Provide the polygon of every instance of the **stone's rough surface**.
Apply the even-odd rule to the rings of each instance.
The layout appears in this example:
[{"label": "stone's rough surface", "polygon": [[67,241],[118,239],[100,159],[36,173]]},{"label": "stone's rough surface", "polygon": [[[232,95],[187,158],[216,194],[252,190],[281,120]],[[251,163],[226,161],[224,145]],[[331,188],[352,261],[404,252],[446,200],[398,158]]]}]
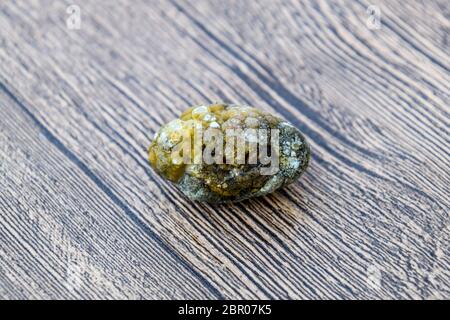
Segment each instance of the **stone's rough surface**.
[{"label": "stone's rough surface", "polygon": [[[179,118],[164,125],[156,135],[149,148],[149,159],[151,165],[157,173],[176,184],[186,196],[193,200],[217,203],[238,201],[253,197],[265,195],[296,180],[306,170],[310,157],[310,149],[302,134],[291,124],[279,118],[252,107],[222,104],[215,104],[207,106],[197,106],[187,109]],[[224,147],[223,162],[218,164],[194,163],[185,164],[178,158],[173,157],[174,148],[187,136],[192,138],[196,129],[200,128],[204,131],[211,127],[224,133],[229,129],[268,129],[278,129],[279,134],[278,163],[279,169],[272,175],[261,174],[261,168],[268,167],[259,162],[255,164],[228,163],[225,158],[232,153],[236,157],[236,149]],[[193,158],[208,146],[208,141],[201,141],[201,147],[192,142],[191,149]],[[251,132],[246,132],[243,138],[246,142],[251,142],[258,138]],[[246,143],[245,155],[248,161],[249,147]]]}]

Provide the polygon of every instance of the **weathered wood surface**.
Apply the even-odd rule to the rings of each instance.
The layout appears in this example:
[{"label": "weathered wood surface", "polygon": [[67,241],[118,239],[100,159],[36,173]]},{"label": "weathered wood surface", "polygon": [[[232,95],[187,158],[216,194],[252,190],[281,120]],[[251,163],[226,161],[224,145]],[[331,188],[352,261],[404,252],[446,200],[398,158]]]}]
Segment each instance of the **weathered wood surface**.
[{"label": "weathered wood surface", "polygon": [[[73,30],[66,26],[68,1],[0,1],[0,298],[364,298],[450,298],[449,245],[449,116],[450,88],[449,1],[225,1],[78,1],[81,11],[81,29]],[[176,117],[186,106],[214,101],[245,103],[282,115],[301,129],[312,144],[313,158],[308,172],[298,182],[270,196],[236,204],[211,206],[187,201],[173,185],[162,180],[148,167],[146,150],[153,135],[160,125]],[[381,10],[381,29],[368,29],[366,8],[373,3]]]}]

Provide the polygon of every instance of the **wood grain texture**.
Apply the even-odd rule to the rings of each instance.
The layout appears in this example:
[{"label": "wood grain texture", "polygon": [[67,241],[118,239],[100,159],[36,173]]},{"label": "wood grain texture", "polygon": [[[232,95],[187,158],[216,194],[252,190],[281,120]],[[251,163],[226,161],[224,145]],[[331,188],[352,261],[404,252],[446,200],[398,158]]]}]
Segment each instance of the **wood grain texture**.
[{"label": "wood grain texture", "polygon": [[[81,27],[78,31],[66,28],[67,6],[73,2],[44,0],[32,1],[5,1],[0,2],[0,298],[116,298],[120,299],[227,298],[281,299],[330,298],[450,298],[449,195],[450,30],[448,1],[227,1],[80,1]],[[191,105],[215,101],[250,104],[288,119],[304,133],[312,145],[313,158],[307,173],[296,183],[269,196],[232,204],[214,206],[190,202],[172,185],[158,177],[147,164],[147,146],[156,130]],[[373,3],[381,9],[381,29],[367,28],[367,7]]]}]

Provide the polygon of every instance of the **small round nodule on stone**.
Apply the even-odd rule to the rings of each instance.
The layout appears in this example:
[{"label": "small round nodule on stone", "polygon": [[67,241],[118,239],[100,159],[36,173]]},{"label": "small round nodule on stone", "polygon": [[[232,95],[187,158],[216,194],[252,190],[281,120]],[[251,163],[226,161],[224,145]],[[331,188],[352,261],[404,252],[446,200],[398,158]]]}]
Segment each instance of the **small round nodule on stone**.
[{"label": "small round nodule on stone", "polygon": [[[301,132],[290,123],[276,116],[253,107],[216,103],[217,104],[195,106],[187,109],[180,117],[161,127],[151,144],[149,150],[149,157],[150,163],[154,170],[163,177],[175,183],[180,190],[191,200],[203,201],[212,203],[233,202],[264,195],[272,192],[279,188],[296,181],[307,168],[310,157],[310,148]],[[207,130],[209,128],[225,133],[230,129],[242,129],[244,133],[241,140],[249,144],[257,140],[258,136],[253,133],[260,129],[277,129],[279,133],[278,168],[273,174],[261,174],[265,165],[261,163],[230,163],[226,162],[209,164],[185,163],[179,158],[173,158],[173,151],[182,136],[194,137],[194,133],[199,129]],[[223,156],[236,153],[236,149],[225,148]],[[250,148],[245,147],[245,158],[249,157]],[[199,146],[201,151],[206,146],[203,140],[203,146]],[[193,154],[196,146],[194,142],[192,149]]]}]

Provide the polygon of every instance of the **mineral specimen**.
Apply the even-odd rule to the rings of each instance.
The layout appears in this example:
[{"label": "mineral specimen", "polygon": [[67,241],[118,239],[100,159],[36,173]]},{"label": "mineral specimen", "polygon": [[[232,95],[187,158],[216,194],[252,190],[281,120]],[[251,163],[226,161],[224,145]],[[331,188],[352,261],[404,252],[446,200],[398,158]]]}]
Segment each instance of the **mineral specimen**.
[{"label": "mineral specimen", "polygon": [[195,106],[188,109],[178,118],[163,126],[156,135],[149,148],[149,156],[150,164],[158,174],[175,183],[189,199],[214,203],[238,201],[267,194],[296,180],[307,168],[310,157],[310,149],[303,135],[290,123],[270,114],[251,107],[226,104],[214,104],[206,106]]}]

